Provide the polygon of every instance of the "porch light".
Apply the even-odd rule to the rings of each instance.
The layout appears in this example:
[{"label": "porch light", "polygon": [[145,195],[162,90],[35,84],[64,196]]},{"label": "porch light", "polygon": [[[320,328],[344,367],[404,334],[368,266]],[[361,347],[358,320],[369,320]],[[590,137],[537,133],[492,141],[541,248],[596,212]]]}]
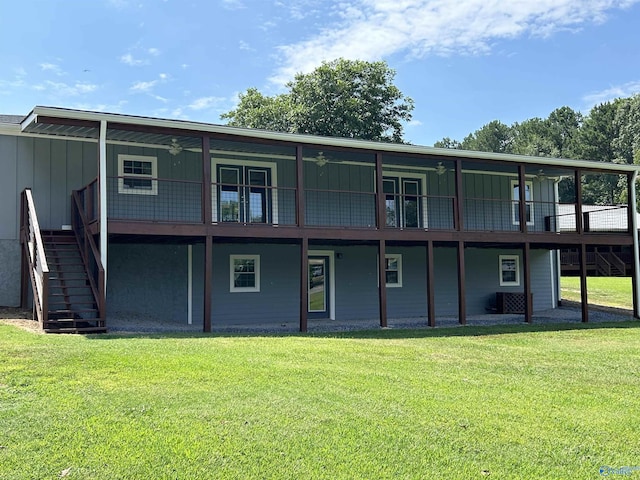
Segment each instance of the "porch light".
[{"label": "porch light", "polygon": [[172,138],[171,143],[169,146],[169,153],[174,156],[179,154],[183,149],[181,145],[178,142],[176,138]]}]

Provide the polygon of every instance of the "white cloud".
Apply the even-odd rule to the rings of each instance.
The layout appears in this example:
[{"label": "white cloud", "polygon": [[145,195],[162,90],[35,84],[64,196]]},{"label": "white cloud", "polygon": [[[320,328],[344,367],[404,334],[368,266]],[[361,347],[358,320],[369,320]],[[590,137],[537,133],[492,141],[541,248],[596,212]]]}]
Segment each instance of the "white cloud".
[{"label": "white cloud", "polygon": [[231,10],[235,10],[247,8],[242,0],[221,0],[221,5],[226,9]]},{"label": "white cloud", "polygon": [[151,55],[153,56],[157,56],[160,54],[160,50],[156,48],[150,48],[146,51]]},{"label": "white cloud", "polygon": [[613,86],[598,92],[592,92],[582,97],[586,105],[586,107],[589,111],[595,105],[613,100],[617,98],[624,98],[640,93],[640,80],[625,83],[624,85]]},{"label": "white cloud", "polygon": [[152,89],[158,82],[157,80],[153,80],[151,81],[140,81],[133,84],[129,89],[133,92],[138,92],[147,93],[151,91]]},{"label": "white cloud", "polygon": [[98,85],[86,83],[77,82],[74,84],[69,84],[62,82],[54,82],[48,80],[41,84],[33,85],[32,88],[37,91],[46,92],[59,96],[77,96],[94,92],[98,89]]},{"label": "white cloud", "polygon": [[608,11],[618,8],[626,8],[640,0],[538,0],[534,1],[474,0],[352,0],[348,3],[337,2],[330,7],[338,20],[304,41],[279,47],[282,65],[270,79],[275,83],[281,85],[292,79],[296,72],[310,72],[324,60],[329,61],[340,57],[365,60],[377,60],[396,53],[419,58],[428,55],[473,55],[489,53],[495,41],[528,35],[546,37],[563,30],[577,30],[588,24],[605,22]]},{"label": "white cloud", "polygon": [[120,61],[125,64],[131,66],[139,66],[148,64],[148,61],[134,58],[132,54],[128,53],[120,57]]},{"label": "white cloud", "polygon": [[188,106],[189,109],[194,110],[201,110],[210,109],[218,106],[223,103],[227,99],[220,97],[216,97],[210,96],[208,97],[202,97],[195,100]]},{"label": "white cloud", "polygon": [[39,65],[42,71],[48,71],[60,76],[64,75],[65,73],[61,68],[60,66],[52,63],[42,63]]}]

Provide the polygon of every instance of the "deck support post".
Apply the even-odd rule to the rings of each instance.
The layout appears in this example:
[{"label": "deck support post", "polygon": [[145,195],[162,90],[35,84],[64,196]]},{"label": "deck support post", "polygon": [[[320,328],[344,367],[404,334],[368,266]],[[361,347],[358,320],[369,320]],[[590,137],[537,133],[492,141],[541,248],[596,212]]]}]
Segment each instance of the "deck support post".
[{"label": "deck support post", "polygon": [[212,277],[213,273],[212,268],[213,260],[212,262],[213,250],[213,238],[210,234],[205,237],[204,254],[204,293],[203,316],[203,332],[210,333],[212,328],[211,316],[212,314]]},{"label": "deck support post", "polygon": [[458,290],[458,300],[459,306],[458,310],[459,322],[462,325],[466,325],[466,302],[465,279],[465,256],[464,252],[465,246],[463,241],[458,241],[457,246],[457,250]]},{"label": "deck support post", "polygon": [[525,242],[523,249],[523,256],[524,300],[524,315],[526,323],[532,323],[533,310],[531,290],[531,279],[530,256],[530,246],[529,242]]},{"label": "deck support post", "polygon": [[382,153],[377,153],[375,157],[376,177],[375,179],[376,183],[376,221],[378,230],[380,231],[386,227],[386,216],[385,195],[383,189],[383,180],[382,157]]},{"label": "deck support post", "polygon": [[386,277],[386,244],[385,240],[379,240],[378,249],[378,254],[379,264],[378,268],[379,276],[379,313],[380,325],[383,329],[387,327],[387,300]]},{"label": "deck support post", "polygon": [[464,216],[463,193],[462,168],[462,159],[455,159],[455,191],[454,214],[454,229],[458,231],[464,231]]},{"label": "deck support post", "polygon": [[636,182],[638,173],[636,170],[633,174],[628,176],[629,203],[628,203],[630,232],[633,237],[633,257],[632,280],[633,308],[633,314],[635,319],[640,319],[640,249],[638,233],[637,208],[637,201]]},{"label": "deck support post", "polygon": [[581,307],[581,314],[583,323],[587,323],[589,314],[588,309],[587,281],[587,261],[586,246],[583,242],[579,247],[580,276]]},{"label": "deck support post", "polygon": [[201,138],[202,144],[202,224],[211,224],[213,219],[212,210],[212,174],[211,167],[210,144],[210,138],[206,135]]},{"label": "deck support post", "polygon": [[301,145],[297,145],[296,148],[296,225],[299,227],[304,227],[305,210],[304,195],[304,177],[303,154],[303,149]]},{"label": "deck support post", "polygon": [[427,285],[427,311],[428,325],[434,328],[436,324],[435,319],[435,307],[434,262],[434,258],[433,241],[428,239],[427,244]]},{"label": "deck support post", "polygon": [[308,246],[309,242],[306,236],[301,239],[300,272],[300,324],[299,326],[300,332],[307,332],[308,328],[308,284],[309,280],[308,263]]},{"label": "deck support post", "polygon": [[519,190],[518,188],[519,196],[519,220],[520,231],[525,234],[527,233],[527,226],[528,217],[527,219],[526,187],[525,166],[521,163],[518,167],[518,180]]}]

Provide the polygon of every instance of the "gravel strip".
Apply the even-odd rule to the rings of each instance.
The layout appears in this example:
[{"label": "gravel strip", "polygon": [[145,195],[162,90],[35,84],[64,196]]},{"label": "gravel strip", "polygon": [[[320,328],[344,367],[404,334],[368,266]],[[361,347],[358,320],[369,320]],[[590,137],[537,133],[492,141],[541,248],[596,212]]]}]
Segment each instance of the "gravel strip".
[{"label": "gravel strip", "polygon": [[[108,319],[107,325],[110,333],[159,333],[202,332],[202,326],[199,322],[189,325],[150,319],[124,317]],[[266,323],[255,322],[221,327],[212,324],[212,331],[216,334],[292,334],[299,333],[299,326],[298,322]],[[324,333],[380,329],[379,321],[375,319],[350,321],[320,320],[310,319],[308,323],[308,333]],[[581,310],[579,305],[564,305],[558,308],[534,313],[532,325],[549,324],[581,323]],[[503,314],[468,315],[467,326],[514,325],[524,324],[523,315]],[[633,320],[632,312],[628,310],[590,307],[589,314],[589,323],[617,322]],[[412,318],[389,319],[387,328],[394,329],[428,328],[426,317]],[[436,328],[453,327],[465,328],[458,321],[457,316],[436,317]]]}]

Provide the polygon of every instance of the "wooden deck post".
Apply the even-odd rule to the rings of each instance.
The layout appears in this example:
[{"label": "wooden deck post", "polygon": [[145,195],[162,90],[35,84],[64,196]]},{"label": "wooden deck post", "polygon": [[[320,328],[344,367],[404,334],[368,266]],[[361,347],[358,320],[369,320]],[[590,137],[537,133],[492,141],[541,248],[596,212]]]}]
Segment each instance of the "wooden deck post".
[{"label": "wooden deck post", "polygon": [[581,304],[582,323],[588,323],[588,306],[587,283],[587,263],[586,246],[583,242],[579,247],[580,276]]},{"label": "wooden deck post", "polygon": [[212,298],[212,280],[213,270],[212,272],[213,238],[210,234],[205,237],[204,268],[204,295],[203,318],[203,331],[207,333],[211,332]]},{"label": "wooden deck post", "polygon": [[458,241],[457,246],[458,293],[459,311],[458,313],[459,317],[459,323],[466,326],[466,302],[465,279],[465,257],[464,250],[465,246],[463,241]]},{"label": "wooden deck post", "polygon": [[211,167],[210,144],[210,138],[205,135],[201,138],[202,144],[202,221],[203,224],[211,224],[213,219],[212,210],[212,174]]},{"label": "wooden deck post", "polygon": [[377,228],[381,230],[386,227],[386,206],[385,196],[383,188],[383,180],[382,157],[382,153],[377,153],[375,158],[376,158],[376,211],[376,218]]},{"label": "wooden deck post", "polygon": [[380,326],[384,328],[387,327],[387,300],[386,277],[386,244],[385,240],[379,240],[378,250],[379,268],[378,267],[379,275],[379,310]]},{"label": "wooden deck post", "polygon": [[455,159],[455,198],[454,209],[455,207],[454,216],[455,230],[460,231],[464,230],[464,209],[463,192],[462,169],[462,159]]},{"label": "wooden deck post", "polygon": [[525,166],[521,163],[518,167],[519,201],[519,207],[520,231],[523,233],[527,233],[527,218],[526,187]]},{"label": "wooden deck post", "polygon": [[308,238],[306,237],[301,238],[300,273],[300,332],[307,332],[308,328],[308,284],[309,280],[308,263]]},{"label": "wooden deck post", "polygon": [[582,182],[581,184],[582,173],[580,169],[576,169],[574,177],[575,189],[575,212],[576,232],[579,234],[583,234],[584,230],[582,210]]},{"label": "wooden deck post", "polygon": [[428,325],[434,328],[436,324],[435,319],[435,304],[434,271],[434,260],[433,241],[428,239],[427,244],[427,311]]},{"label": "wooden deck post", "polygon": [[296,223],[298,227],[304,227],[305,219],[304,183],[303,147],[301,145],[297,145],[296,148]]}]

